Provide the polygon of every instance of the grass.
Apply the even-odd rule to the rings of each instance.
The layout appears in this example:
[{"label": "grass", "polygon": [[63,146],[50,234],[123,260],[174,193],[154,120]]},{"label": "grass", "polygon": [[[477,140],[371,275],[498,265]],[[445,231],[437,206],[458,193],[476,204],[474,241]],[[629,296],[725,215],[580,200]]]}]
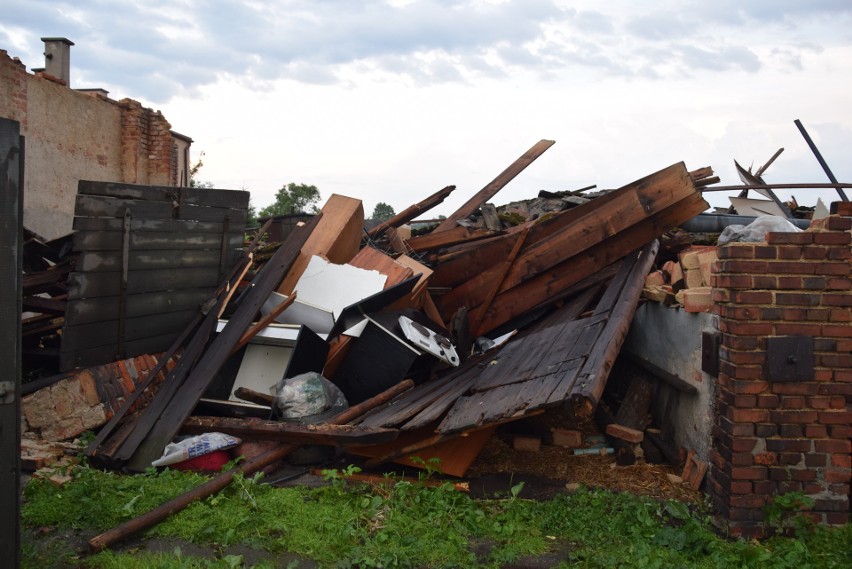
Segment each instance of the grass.
[{"label": "grass", "polygon": [[[675,501],[661,502],[636,496],[586,489],[540,502],[519,499],[520,486],[509,488],[500,499],[474,500],[449,486],[429,487],[421,483],[399,482],[393,486],[346,485],[346,472],[328,472],[329,485],[319,488],[275,488],[258,483],[258,479],[241,478],[220,494],[195,503],[147,532],[146,538],[178,539],[213,553],[209,556],[184,554],[178,549],[170,553],[106,552],[88,556],[57,545],[62,532],[76,531],[88,537],[116,526],[202,483],[203,476],[168,470],[135,476],[118,475],[84,466],[76,468],[72,482],[60,487],[36,478],[27,485],[21,519],[25,534],[40,533],[37,541],[25,539],[23,567],[139,568],[299,567],[298,561],[279,561],[286,551],[325,567],[497,567],[522,557],[544,555],[558,547],[568,551],[563,567],[728,567],[759,568],[852,567],[852,528],[801,528],[795,538],[777,537],[762,543],[724,540],[714,532],[709,516]],[[236,545],[253,551],[254,565],[245,555],[230,553]]]}]

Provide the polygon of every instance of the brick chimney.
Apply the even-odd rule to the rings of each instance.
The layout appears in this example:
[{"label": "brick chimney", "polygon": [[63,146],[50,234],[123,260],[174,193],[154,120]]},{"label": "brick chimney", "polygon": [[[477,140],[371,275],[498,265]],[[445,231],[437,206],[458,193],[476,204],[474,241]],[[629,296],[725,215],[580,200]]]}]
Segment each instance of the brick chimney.
[{"label": "brick chimney", "polygon": [[70,47],[75,44],[66,38],[50,37],[44,37],[40,39],[44,42],[45,48],[44,54],[45,58],[45,73],[53,76],[65,82],[66,85],[70,87]]}]

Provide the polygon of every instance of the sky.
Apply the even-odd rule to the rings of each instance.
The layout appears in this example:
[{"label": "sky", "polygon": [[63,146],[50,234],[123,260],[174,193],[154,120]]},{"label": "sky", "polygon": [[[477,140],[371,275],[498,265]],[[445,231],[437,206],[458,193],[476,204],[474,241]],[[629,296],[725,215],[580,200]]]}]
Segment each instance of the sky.
[{"label": "sky", "polygon": [[[367,214],[381,201],[400,211],[453,183],[458,189],[429,215],[450,214],[542,138],[557,142],[491,200],[496,205],[535,197],[540,190],[561,191],[587,187],[616,188],[681,161],[691,170],[710,165],[725,185],[739,184],[733,160],[756,171],[781,147],[784,151],[763,175],[767,183],[825,183],[828,179],[793,122],[799,118],[840,182],[852,181],[852,3],[847,0],[658,0],[654,2],[531,0],[393,0],[365,2],[350,0],[76,0],[70,1],[4,0],[0,24],[0,47],[30,68],[44,67],[42,36],[71,39],[71,87],[107,89],[112,99],[132,98],[163,113],[175,131],[193,138],[193,160],[204,159],[199,178],[220,188],[249,190],[256,208],[270,204],[279,188],[291,182],[316,185],[324,202],[333,192],[362,200]],[[807,205],[839,199],[835,190],[796,190],[779,194]],[[706,193],[712,206],[727,206],[726,193]]]}]

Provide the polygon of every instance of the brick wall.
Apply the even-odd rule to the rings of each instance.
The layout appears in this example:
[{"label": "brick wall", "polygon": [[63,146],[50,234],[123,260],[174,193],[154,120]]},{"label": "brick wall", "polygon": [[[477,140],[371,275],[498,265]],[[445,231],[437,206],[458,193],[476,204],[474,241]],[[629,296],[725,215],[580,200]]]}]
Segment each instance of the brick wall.
[{"label": "brick wall", "polygon": [[[143,355],[71,373],[59,381],[22,398],[22,432],[33,431],[44,441],[60,441],[73,438],[88,430],[93,430],[104,425],[115,413],[157,365],[157,356]],[[154,380],[154,387],[163,381],[166,375],[176,364],[175,360],[169,360]],[[145,393],[134,404],[130,412],[137,410],[150,399],[150,393]],[[153,393],[153,387],[148,388]]]},{"label": "brick wall", "polygon": [[[764,243],[732,243],[720,247],[713,277],[713,297],[722,337],[716,399],[716,420],[713,431],[712,469],[708,489],[731,534],[746,537],[764,537],[770,532],[764,523],[764,508],[777,495],[802,491],[814,500],[814,507],[807,515],[821,524],[848,524],[852,443],[852,281],[850,277],[850,233],[852,214],[848,204],[838,204],[842,213],[813,224],[811,229],[800,233],[768,233]],[[790,338],[812,348],[813,372],[793,379],[770,371],[767,345],[775,338]],[[787,360],[794,367],[798,360]]]}]

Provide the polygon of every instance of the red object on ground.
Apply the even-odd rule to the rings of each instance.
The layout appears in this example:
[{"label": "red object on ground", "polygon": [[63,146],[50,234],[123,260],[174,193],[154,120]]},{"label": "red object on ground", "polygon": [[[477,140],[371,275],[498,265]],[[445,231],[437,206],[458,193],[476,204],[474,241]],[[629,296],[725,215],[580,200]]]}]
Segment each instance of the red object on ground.
[{"label": "red object on ground", "polygon": [[218,450],[203,455],[191,458],[181,462],[170,465],[170,468],[181,470],[185,470],[211,472],[219,472],[223,466],[230,461],[230,454],[225,450]]}]

